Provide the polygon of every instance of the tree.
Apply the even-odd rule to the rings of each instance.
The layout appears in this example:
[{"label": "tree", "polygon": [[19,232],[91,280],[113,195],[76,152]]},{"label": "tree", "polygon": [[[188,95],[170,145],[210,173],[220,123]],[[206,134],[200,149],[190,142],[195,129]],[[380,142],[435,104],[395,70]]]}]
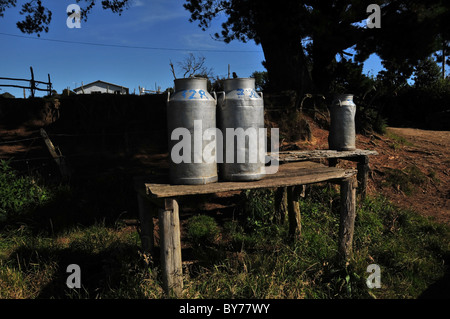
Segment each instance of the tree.
[{"label": "tree", "polygon": [[[200,27],[204,30],[209,27],[212,19],[222,12],[228,16],[228,20],[222,25],[223,29],[221,34],[216,33],[214,37],[228,43],[233,40],[245,42],[252,40],[262,45],[266,61],[265,66],[268,71],[270,81],[276,89],[290,89],[311,82],[306,79],[309,75],[306,68],[306,62],[301,59],[306,59],[301,43],[293,40],[304,37],[302,25],[293,22],[293,20],[301,19],[306,13],[304,8],[293,1],[284,1],[284,5],[273,1],[249,1],[241,0],[227,1],[223,0],[209,1],[203,1],[191,0],[183,6],[191,12],[191,21],[198,21]],[[297,70],[296,75],[285,71],[288,70]],[[289,28],[286,28],[286,19],[290,19]]]},{"label": "tree", "polygon": [[450,53],[450,41],[444,40],[442,40],[441,48],[442,49],[435,53],[436,61],[437,62],[441,64],[441,74],[442,78],[446,78],[446,65],[450,66],[450,57],[449,59]]},{"label": "tree", "polygon": [[309,0],[291,1],[287,0],[275,1],[239,0],[188,0],[184,7],[191,12],[190,22],[196,21],[204,31],[209,27],[213,19],[220,14],[227,15],[227,21],[223,23],[221,33],[216,33],[215,37],[228,43],[233,40],[245,42],[252,40],[257,44],[261,44],[265,57],[264,65],[268,72],[269,82],[273,90],[293,89],[301,93],[310,92],[328,94],[335,72],[336,55],[347,55],[349,48],[354,48],[356,52],[355,61],[364,62],[372,53],[376,53],[384,60],[391,61],[395,66],[402,61],[412,65],[437,50],[436,36],[439,32],[442,17],[449,12],[449,4],[443,0],[431,0],[427,2],[416,0],[375,0],[371,2],[380,6],[382,27],[370,29],[365,27],[363,22],[368,16],[366,11],[368,2],[360,0]]},{"label": "tree", "polygon": [[[189,54],[182,62],[178,62],[178,64],[183,73],[183,78],[198,76],[209,78],[213,77],[213,69],[205,66],[206,57],[202,56],[196,56],[190,52]],[[176,79],[174,68],[172,62],[170,62],[171,69],[174,76]]]},{"label": "tree", "polygon": [[431,57],[429,57],[419,62],[415,69],[414,76],[414,82],[415,80],[414,86],[418,88],[424,88],[431,87],[437,83],[441,77],[441,72],[439,67],[436,61]]},{"label": "tree", "polygon": [[[6,10],[21,4],[21,9],[20,14],[26,16],[22,21],[18,21],[16,25],[23,33],[31,34],[35,33],[38,37],[43,32],[48,32],[50,23],[52,19],[52,12],[44,5],[42,0],[28,0],[24,1],[10,0],[0,0],[0,17],[3,17]],[[103,9],[108,9],[115,13],[121,14],[128,5],[130,0],[102,0],[101,3]],[[86,21],[88,15],[94,7],[99,1],[93,0],[75,0],[77,4],[82,4],[81,9],[81,17]]]},{"label": "tree", "polygon": [[266,71],[261,71],[263,72],[258,71],[254,71],[251,76],[251,77],[255,78],[255,88],[258,90],[263,91],[267,88],[268,84],[268,75]]}]

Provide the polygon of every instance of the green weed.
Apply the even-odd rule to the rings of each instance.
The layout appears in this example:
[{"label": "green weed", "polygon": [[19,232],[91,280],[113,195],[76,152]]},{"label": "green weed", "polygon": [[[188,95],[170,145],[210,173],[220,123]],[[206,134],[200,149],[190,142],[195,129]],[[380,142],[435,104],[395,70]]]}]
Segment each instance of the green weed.
[{"label": "green weed", "polygon": [[217,240],[219,233],[219,229],[217,223],[213,217],[205,215],[197,215],[192,217],[188,220],[187,227],[187,236],[194,244],[199,245],[209,245],[213,243]]},{"label": "green weed", "polygon": [[386,136],[387,137],[393,141],[393,143],[389,144],[390,147],[395,150],[399,149],[405,146],[413,147],[415,145],[403,137],[396,134],[391,131],[387,130],[385,134]]},{"label": "green weed", "polygon": [[44,203],[50,199],[50,192],[44,187],[40,187],[32,177],[20,175],[10,167],[10,161],[0,160],[0,222],[4,222],[10,218],[15,217],[20,214],[23,214],[35,207]]},{"label": "green weed", "polygon": [[407,195],[412,195],[416,191],[417,187],[422,185],[427,181],[427,177],[416,165],[411,165],[403,170],[397,169],[387,169],[385,181],[383,182],[383,186],[390,186],[398,190],[403,192]]}]

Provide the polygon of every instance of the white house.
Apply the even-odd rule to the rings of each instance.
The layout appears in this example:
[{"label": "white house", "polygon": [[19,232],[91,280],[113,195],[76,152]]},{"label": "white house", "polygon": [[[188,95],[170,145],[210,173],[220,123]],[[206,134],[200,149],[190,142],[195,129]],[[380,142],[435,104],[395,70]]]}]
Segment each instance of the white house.
[{"label": "white house", "polygon": [[129,94],[129,89],[125,87],[118,85],[99,80],[96,81],[88,84],[82,85],[81,86],[74,89],[74,92],[78,94],[92,94],[100,93],[123,94]]}]

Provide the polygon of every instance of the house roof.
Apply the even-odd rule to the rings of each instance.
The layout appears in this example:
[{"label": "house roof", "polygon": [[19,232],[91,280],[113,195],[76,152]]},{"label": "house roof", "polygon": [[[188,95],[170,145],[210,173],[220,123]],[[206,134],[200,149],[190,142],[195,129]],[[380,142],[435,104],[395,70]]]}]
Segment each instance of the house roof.
[{"label": "house roof", "polygon": [[100,80],[98,80],[87,84],[83,84],[83,85],[78,87],[72,90],[75,90],[73,91],[81,90],[82,87],[87,87],[96,83],[102,83],[113,86],[120,87],[124,89],[128,90],[130,89],[124,86],[111,83]]}]

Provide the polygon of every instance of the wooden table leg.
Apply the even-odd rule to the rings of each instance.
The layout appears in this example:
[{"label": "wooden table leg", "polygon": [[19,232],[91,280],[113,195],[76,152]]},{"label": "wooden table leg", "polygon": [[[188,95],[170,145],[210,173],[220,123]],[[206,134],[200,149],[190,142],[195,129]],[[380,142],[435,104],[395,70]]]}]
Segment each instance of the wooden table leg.
[{"label": "wooden table leg", "polygon": [[287,189],[288,214],[289,226],[289,235],[293,238],[301,238],[301,216],[299,202],[299,198],[304,188],[303,185],[297,185],[295,186],[289,186]]},{"label": "wooden table leg", "polygon": [[275,197],[275,211],[274,222],[279,225],[283,225],[288,214],[287,190],[287,187],[280,187],[276,189],[274,197]]},{"label": "wooden table leg", "polygon": [[366,196],[367,183],[368,179],[368,174],[370,169],[369,166],[369,156],[361,156],[358,161],[357,167],[358,173],[357,177],[358,181],[358,190],[362,200],[364,200]]},{"label": "wooden table leg", "polygon": [[164,289],[169,296],[180,297],[182,292],[183,282],[181,248],[180,232],[179,211],[179,207],[177,201],[174,199],[164,199],[164,208],[159,210],[160,243],[162,268],[163,286]]},{"label": "wooden table leg", "polygon": [[339,252],[341,256],[345,261],[349,259],[352,253],[352,246],[354,230],[354,226],[356,215],[356,190],[357,184],[356,180],[354,176],[341,180],[340,187],[341,204],[340,215],[339,238]]},{"label": "wooden table leg", "polygon": [[150,202],[144,198],[141,194],[138,193],[137,196],[139,212],[140,226],[141,230],[140,235],[142,246],[143,252],[153,252],[154,246],[154,238],[153,234],[154,230],[153,219],[153,214],[154,210]]},{"label": "wooden table leg", "polygon": [[329,157],[328,162],[329,167],[336,167],[338,163],[338,159],[336,158],[330,158]]}]

